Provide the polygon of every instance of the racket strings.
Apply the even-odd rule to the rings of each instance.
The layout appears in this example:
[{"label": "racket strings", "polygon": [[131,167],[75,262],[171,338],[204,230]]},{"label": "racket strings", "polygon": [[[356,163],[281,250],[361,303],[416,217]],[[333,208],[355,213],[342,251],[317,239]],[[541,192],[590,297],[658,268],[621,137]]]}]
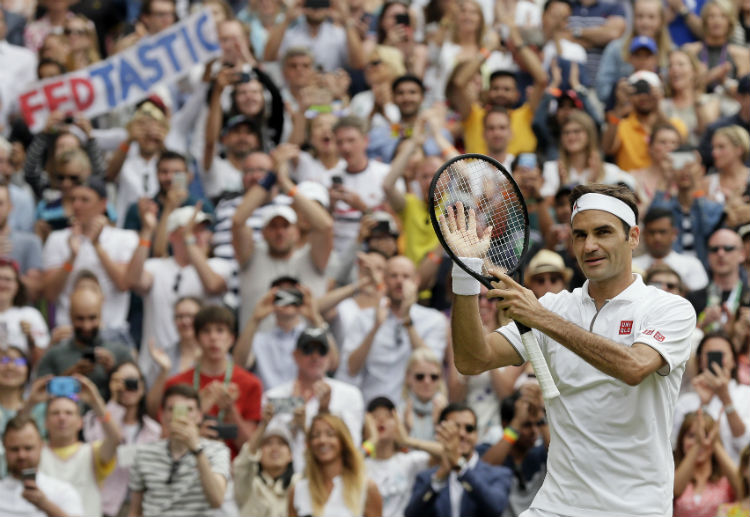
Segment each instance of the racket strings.
[{"label": "racket strings", "polygon": [[440,212],[445,213],[459,202],[463,202],[466,219],[468,222],[468,210],[473,209],[476,215],[477,229],[476,234],[464,234],[469,244],[473,246],[479,243],[487,227],[492,227],[490,243],[485,256],[485,271],[489,266],[499,267],[507,271],[514,271],[518,266],[524,250],[526,225],[526,219],[522,204],[514,187],[505,174],[484,160],[470,158],[456,161],[444,171],[437,185],[435,199],[440,201],[440,206],[434,207]]}]

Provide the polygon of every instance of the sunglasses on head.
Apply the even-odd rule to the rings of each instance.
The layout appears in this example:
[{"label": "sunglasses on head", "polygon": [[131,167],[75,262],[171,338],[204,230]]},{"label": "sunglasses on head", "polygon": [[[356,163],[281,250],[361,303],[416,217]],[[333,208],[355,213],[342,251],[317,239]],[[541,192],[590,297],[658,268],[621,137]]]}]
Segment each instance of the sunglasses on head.
[{"label": "sunglasses on head", "polygon": [[22,357],[14,358],[6,356],[0,358],[0,364],[6,365],[11,363],[19,367],[23,367],[28,365],[28,360]]},{"label": "sunglasses on head", "polygon": [[427,378],[431,379],[434,383],[435,382],[441,377],[437,374],[433,374],[417,373],[415,375],[415,379],[420,382],[424,381]]},{"label": "sunglasses on head", "polygon": [[708,249],[710,253],[717,253],[720,249],[727,253],[731,252],[737,249],[737,247],[733,245],[723,245],[721,246],[709,246]]}]

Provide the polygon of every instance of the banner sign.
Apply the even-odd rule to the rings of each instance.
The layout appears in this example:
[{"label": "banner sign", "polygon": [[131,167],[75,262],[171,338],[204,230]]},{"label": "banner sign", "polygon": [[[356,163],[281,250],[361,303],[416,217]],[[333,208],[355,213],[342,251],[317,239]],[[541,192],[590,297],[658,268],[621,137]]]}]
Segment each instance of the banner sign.
[{"label": "banner sign", "polygon": [[34,133],[43,129],[50,111],[79,112],[89,118],[108,112],[120,106],[136,103],[148,96],[150,90],[157,84],[177,80],[195,65],[207,62],[221,53],[215,24],[209,10],[203,10],[153,36],[141,38],[136,45],[81,70],[35,83],[19,96],[19,106],[26,123]]}]

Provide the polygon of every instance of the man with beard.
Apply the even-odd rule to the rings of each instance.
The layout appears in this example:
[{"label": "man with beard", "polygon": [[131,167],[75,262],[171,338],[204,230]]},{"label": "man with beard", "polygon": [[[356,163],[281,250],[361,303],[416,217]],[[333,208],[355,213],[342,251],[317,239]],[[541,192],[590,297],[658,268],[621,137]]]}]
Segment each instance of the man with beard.
[{"label": "man with beard", "polygon": [[83,285],[72,293],[70,301],[70,317],[73,328],[73,336],[53,347],[49,348],[39,362],[37,373],[38,378],[47,375],[61,376],[84,375],[92,381],[102,395],[106,398],[110,373],[116,366],[125,361],[132,360],[131,352],[127,347],[117,344],[103,341],[99,335],[101,322],[103,297],[101,293]]},{"label": "man with beard", "polygon": [[[608,124],[602,138],[602,147],[606,155],[615,157],[615,162],[622,170],[629,171],[647,168],[652,164],[648,148],[648,144],[653,127],[659,122],[664,122],[666,118],[659,109],[659,102],[663,94],[663,88],[659,76],[653,72],[643,70],[634,73],[628,78],[629,97],[617,96],[615,109],[608,115]],[[686,135],[685,124],[678,119],[670,119],[670,123],[675,126],[683,137]],[[622,112],[617,110],[624,109],[623,105],[629,103],[632,107],[628,116],[620,119],[611,114]]]},{"label": "man with beard", "polygon": [[262,148],[262,142],[259,128],[251,119],[243,115],[234,115],[226,121],[221,132],[221,141],[226,155],[226,159],[214,154],[215,144],[214,140],[208,136],[210,132],[206,132],[206,139],[204,147],[202,182],[207,197],[214,200],[224,192],[243,192],[243,183],[242,162],[251,151]]},{"label": "man with beard", "polygon": [[357,20],[350,18],[348,2],[341,0],[334,0],[329,7],[303,7],[304,0],[295,0],[294,5],[287,9],[285,18],[281,23],[277,23],[269,32],[264,53],[264,61],[276,61],[279,55],[284,55],[287,49],[294,47],[304,47],[310,49],[317,62],[327,73],[347,67],[354,69],[362,69],[366,63],[361,39],[357,29]]}]

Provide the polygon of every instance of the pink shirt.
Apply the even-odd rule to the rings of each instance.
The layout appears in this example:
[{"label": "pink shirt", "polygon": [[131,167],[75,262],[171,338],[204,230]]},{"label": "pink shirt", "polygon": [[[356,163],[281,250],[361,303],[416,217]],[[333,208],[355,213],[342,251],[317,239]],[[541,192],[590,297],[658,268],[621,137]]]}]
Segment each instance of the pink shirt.
[{"label": "pink shirt", "polygon": [[734,501],[734,495],[730,483],[726,477],[721,477],[717,482],[709,482],[703,492],[699,494],[695,493],[693,483],[689,484],[680,497],[675,500],[674,505],[674,517],[714,517],[717,513],[718,508],[722,503]]}]

